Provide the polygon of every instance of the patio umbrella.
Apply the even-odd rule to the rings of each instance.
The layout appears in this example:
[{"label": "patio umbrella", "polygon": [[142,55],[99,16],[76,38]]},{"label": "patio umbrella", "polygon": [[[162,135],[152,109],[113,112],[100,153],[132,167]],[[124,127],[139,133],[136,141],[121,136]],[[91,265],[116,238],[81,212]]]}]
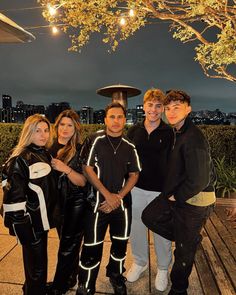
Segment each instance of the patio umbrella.
[{"label": "patio umbrella", "polygon": [[1,13],[0,14],[0,43],[24,43],[33,41],[35,38],[35,36],[25,30],[10,19]]}]

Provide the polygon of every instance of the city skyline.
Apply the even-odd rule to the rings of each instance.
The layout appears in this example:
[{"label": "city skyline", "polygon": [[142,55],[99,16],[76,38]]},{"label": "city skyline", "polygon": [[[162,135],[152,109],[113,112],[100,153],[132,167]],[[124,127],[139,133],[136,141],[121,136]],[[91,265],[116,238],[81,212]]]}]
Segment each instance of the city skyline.
[{"label": "city skyline", "polygon": [[[108,54],[109,47],[102,43],[102,36],[96,35],[86,47],[82,49],[82,53],[74,53],[66,51],[70,45],[69,36],[61,32],[58,36],[52,36],[48,29],[28,30],[36,35],[36,40],[29,44],[0,44],[0,53],[1,70],[0,79],[0,94],[8,94],[12,96],[14,105],[17,100],[22,100],[27,104],[47,104],[67,101],[76,111],[87,104],[95,109],[102,109],[111,99],[96,95],[96,90],[102,87],[119,83],[137,87],[143,92],[140,96],[128,99],[128,107],[132,108],[142,103],[143,94],[148,88],[157,87],[164,91],[173,88],[182,89],[189,93],[192,99],[192,107],[194,111],[207,109],[212,110],[219,109],[225,112],[236,112],[235,102],[236,96],[236,84],[225,80],[207,78],[203,73],[198,63],[194,61],[193,44],[183,44],[173,39],[168,30],[168,24],[158,22],[158,24],[148,26],[142,29],[131,38],[121,43],[116,52]],[[40,8],[29,11],[2,11],[8,16],[24,27],[32,27],[47,24],[42,17]],[[26,0],[23,4],[18,1],[10,1],[2,0],[0,6],[0,10],[15,9],[26,7],[39,6],[36,0]]]},{"label": "city skyline", "polygon": [[[31,115],[38,113],[45,115],[52,123],[55,122],[56,117],[64,110],[68,109],[71,106],[66,102],[56,103],[52,103],[47,106],[39,105],[32,105],[26,104],[22,101],[17,102],[16,106],[13,106],[11,96],[7,95],[2,95],[2,108],[0,108],[0,122],[5,123],[22,123]],[[236,112],[228,113],[221,112],[219,109],[212,111],[208,110],[196,111],[191,112],[190,116],[194,123],[198,124],[215,125],[223,124],[224,125],[235,125],[236,116]],[[96,110],[88,106],[84,106],[80,110],[76,110],[80,115],[80,120],[81,124],[104,124],[105,111],[104,109]],[[143,121],[144,117],[143,105],[137,105],[136,108],[132,108],[127,109],[126,122],[128,125]]]},{"label": "city skyline", "polygon": [[[39,106],[42,104],[29,103],[25,103],[25,101],[23,100],[15,100],[15,103],[13,97],[11,97],[11,95],[7,94],[1,94],[0,92],[0,97],[6,96],[10,96],[11,98],[12,106],[11,108],[16,108],[18,103],[23,103],[23,105],[35,106]],[[202,109],[196,110],[192,109],[193,114],[194,113],[197,112],[212,111],[219,110],[224,113],[236,113],[236,109],[234,110],[230,110],[229,112],[225,112],[222,110],[218,108],[215,108],[211,109]],[[104,110],[104,108],[97,108],[90,105],[89,104],[85,105],[81,105],[79,109],[76,109],[72,107],[69,102],[66,102],[67,103],[70,105],[70,108],[74,109],[75,111],[79,111],[86,107],[92,108],[95,112],[96,111]],[[65,103],[65,101],[63,102],[64,101],[52,102],[54,101],[50,102],[46,105],[42,105],[46,108],[53,104],[60,104]],[[128,105],[127,111],[129,109],[134,109],[140,106],[143,106],[143,101],[141,100],[140,104],[135,105],[131,106]],[[113,102],[112,101],[112,99],[106,98],[107,103]],[[0,105],[0,109],[3,108],[3,103],[1,100]]]}]

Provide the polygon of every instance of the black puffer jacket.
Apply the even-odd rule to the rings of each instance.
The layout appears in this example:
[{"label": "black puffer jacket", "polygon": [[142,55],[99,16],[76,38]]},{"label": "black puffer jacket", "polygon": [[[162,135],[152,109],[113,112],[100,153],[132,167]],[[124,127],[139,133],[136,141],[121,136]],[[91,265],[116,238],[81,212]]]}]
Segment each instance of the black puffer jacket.
[{"label": "black puffer jacket", "polygon": [[25,240],[34,238],[36,233],[46,231],[56,226],[59,217],[58,204],[58,192],[54,175],[54,173],[50,165],[51,158],[50,155],[45,148],[31,144],[30,146],[26,147],[20,155],[9,160],[4,166],[2,175],[4,196],[3,197],[3,213],[5,226],[9,228],[10,234],[17,235],[22,244],[24,244]]},{"label": "black puffer jacket", "polygon": [[215,176],[214,169],[210,155],[209,144],[199,128],[193,124],[190,118],[186,118],[184,125],[177,131],[173,129],[175,138],[169,160],[169,167],[163,191],[163,195],[167,197],[173,195],[178,203],[183,203],[200,192],[210,192],[214,191]]}]

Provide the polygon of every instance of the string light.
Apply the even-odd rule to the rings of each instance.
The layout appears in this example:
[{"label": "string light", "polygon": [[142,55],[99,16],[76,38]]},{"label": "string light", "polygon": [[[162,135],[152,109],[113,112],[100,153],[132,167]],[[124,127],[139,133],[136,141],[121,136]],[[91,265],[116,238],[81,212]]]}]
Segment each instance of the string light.
[{"label": "string light", "polygon": [[49,14],[52,16],[56,15],[57,11],[57,9],[49,4],[47,7],[48,7]]},{"label": "string light", "polygon": [[53,26],[52,29],[51,29],[53,34],[57,34],[59,31],[57,27],[55,26]]},{"label": "string light", "polygon": [[120,18],[120,21],[119,22],[121,26],[125,26],[126,25],[126,21],[124,17]]},{"label": "string light", "polygon": [[[52,5],[48,4],[45,8],[45,6],[37,6],[31,7],[17,8],[0,10],[0,12],[21,11],[34,10],[39,9],[43,9],[47,8],[49,14],[56,17],[58,11],[57,10],[63,6],[68,2],[64,1],[57,5]],[[53,35],[54,34],[55,35],[59,33],[59,31],[58,27],[61,26],[65,26],[65,24],[59,24],[53,25],[53,23],[49,23],[49,25],[42,25],[36,26],[24,27],[24,29],[30,30],[34,30],[42,28],[50,28]],[[127,18],[131,18],[135,16],[136,14],[135,10],[134,9],[130,9],[126,7],[117,7],[124,10],[128,10],[126,14],[122,13],[122,15],[124,15],[119,18],[119,26],[123,26],[127,25]],[[148,22],[148,24],[156,24],[171,23],[171,21],[165,21],[161,20],[163,21]],[[148,10],[147,8],[143,8],[143,9]]]},{"label": "string light", "polygon": [[133,9],[130,9],[129,11],[129,15],[130,17],[134,17],[135,15],[135,13]]}]

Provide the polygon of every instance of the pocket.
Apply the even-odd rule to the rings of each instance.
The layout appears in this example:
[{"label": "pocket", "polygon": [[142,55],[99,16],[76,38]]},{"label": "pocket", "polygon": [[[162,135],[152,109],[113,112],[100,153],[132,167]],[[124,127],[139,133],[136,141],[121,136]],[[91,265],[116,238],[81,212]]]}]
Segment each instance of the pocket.
[{"label": "pocket", "polygon": [[26,214],[21,220],[14,221],[12,225],[15,233],[17,237],[22,245],[26,245],[36,241],[36,237],[34,232],[30,216],[28,215],[30,214]]},{"label": "pocket", "polygon": [[39,231],[43,230],[41,215],[40,209],[40,205],[36,203],[32,203],[28,202],[26,204],[26,210],[30,216],[31,218],[32,223],[36,230],[37,227],[37,230],[35,231]]}]

